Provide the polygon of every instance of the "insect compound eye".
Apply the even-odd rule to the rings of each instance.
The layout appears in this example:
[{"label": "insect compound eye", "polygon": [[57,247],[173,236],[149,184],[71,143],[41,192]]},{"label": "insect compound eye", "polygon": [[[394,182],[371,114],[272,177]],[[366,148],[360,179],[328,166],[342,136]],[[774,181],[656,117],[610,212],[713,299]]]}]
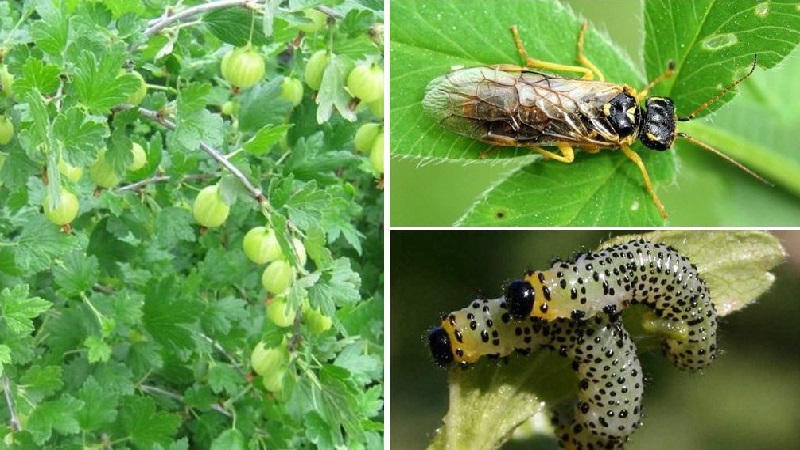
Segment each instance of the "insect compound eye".
[{"label": "insect compound eye", "polygon": [[636,132],[641,114],[637,105],[634,97],[626,92],[622,92],[605,105],[604,113],[613,128],[621,138],[629,136]]},{"label": "insect compound eye", "polygon": [[654,150],[663,151],[669,149],[673,144],[675,137],[676,118],[674,105],[671,99],[659,97],[652,97],[647,99],[645,108],[644,121],[639,131],[639,138],[645,146]]},{"label": "insect compound eye", "polygon": [[443,328],[439,327],[430,331],[428,335],[428,341],[432,356],[436,364],[441,367],[448,367],[454,360],[449,336]]},{"label": "insect compound eye", "polygon": [[520,280],[516,280],[509,283],[506,287],[504,295],[508,310],[512,318],[519,320],[529,316],[533,308],[535,295],[532,285],[526,281]]}]

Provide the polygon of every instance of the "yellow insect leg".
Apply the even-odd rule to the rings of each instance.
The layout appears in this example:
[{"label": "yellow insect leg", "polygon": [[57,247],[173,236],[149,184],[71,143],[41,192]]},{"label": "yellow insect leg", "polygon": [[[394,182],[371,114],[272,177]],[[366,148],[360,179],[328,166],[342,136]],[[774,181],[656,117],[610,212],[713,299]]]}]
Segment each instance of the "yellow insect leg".
[{"label": "yellow insect leg", "polygon": [[554,152],[549,151],[537,146],[533,146],[527,147],[531,150],[540,153],[544,159],[551,159],[565,163],[572,163],[574,160],[574,153],[573,149],[570,145],[562,144],[558,144],[559,154]]},{"label": "yellow insect leg", "polygon": [[649,192],[661,215],[665,219],[669,218],[664,207],[653,188],[647,171],[642,160],[641,160],[640,156],[626,145],[621,147],[624,154],[634,163],[635,163],[640,170],[644,179],[647,191]]},{"label": "yellow insect leg", "polygon": [[[527,52],[519,36],[518,28],[515,24],[511,30],[518,52],[528,68],[563,71],[578,72],[583,74],[582,79],[591,80],[594,78],[594,72],[598,74],[601,80],[603,80],[602,74],[599,73],[593,65],[589,68],[585,67],[564,65],[537,60],[529,57]],[[586,59],[582,55],[582,42],[579,42],[579,58]]]},{"label": "yellow insect leg", "polygon": [[584,56],[584,40],[585,34],[588,28],[588,22],[585,21],[579,34],[578,45],[578,61],[584,66],[591,70],[597,77],[600,81],[604,81],[604,76],[600,70]]}]

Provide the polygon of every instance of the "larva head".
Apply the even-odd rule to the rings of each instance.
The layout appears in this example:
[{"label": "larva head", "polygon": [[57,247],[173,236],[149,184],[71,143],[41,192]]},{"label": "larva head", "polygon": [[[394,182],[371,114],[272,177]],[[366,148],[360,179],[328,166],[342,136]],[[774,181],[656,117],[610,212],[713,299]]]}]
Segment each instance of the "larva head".
[{"label": "larva head", "polygon": [[428,336],[428,341],[432,356],[436,365],[445,368],[454,362],[454,357],[448,333],[443,328],[439,327],[429,331]]},{"label": "larva head", "polygon": [[493,299],[478,298],[474,300],[466,307],[443,316],[440,327],[429,332],[428,339],[430,350],[435,362],[442,367],[454,363],[464,366],[476,363],[483,357],[504,357],[517,350],[522,351],[529,350],[532,345],[531,327],[529,323],[532,319],[528,317],[522,321],[513,320],[507,308],[504,297]]},{"label": "larva head", "polygon": [[533,309],[535,296],[533,288],[527,281],[521,280],[514,280],[507,285],[505,289],[504,296],[508,311],[513,319],[520,320],[531,315]]}]

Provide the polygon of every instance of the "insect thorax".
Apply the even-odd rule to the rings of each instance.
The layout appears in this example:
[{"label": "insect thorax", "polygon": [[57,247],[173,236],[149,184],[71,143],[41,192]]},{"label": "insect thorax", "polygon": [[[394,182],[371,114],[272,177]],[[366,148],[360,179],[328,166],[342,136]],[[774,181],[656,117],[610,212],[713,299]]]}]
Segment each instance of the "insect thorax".
[{"label": "insect thorax", "polygon": [[631,95],[630,89],[626,86],[621,93],[612,99],[603,106],[603,113],[605,117],[618,136],[620,142],[631,141],[635,140],[636,135],[639,130],[639,126],[642,114],[636,102],[635,96]]},{"label": "insect thorax", "polygon": [[647,147],[654,150],[663,151],[671,148],[675,138],[676,116],[673,102],[670,98],[656,97],[651,97],[647,99],[644,107],[639,107],[630,89],[626,86],[621,93],[607,103],[603,105],[603,114],[610,125],[618,135],[621,144],[630,144],[637,138]]}]

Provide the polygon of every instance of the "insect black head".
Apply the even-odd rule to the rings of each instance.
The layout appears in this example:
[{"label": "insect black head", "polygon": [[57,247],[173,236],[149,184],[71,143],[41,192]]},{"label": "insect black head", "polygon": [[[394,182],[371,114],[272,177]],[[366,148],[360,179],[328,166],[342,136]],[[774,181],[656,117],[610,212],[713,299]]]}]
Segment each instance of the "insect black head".
[{"label": "insect black head", "polygon": [[671,99],[660,97],[651,97],[647,99],[644,109],[644,119],[639,131],[639,138],[644,145],[649,148],[654,150],[663,151],[669,149],[673,144],[675,137],[676,117],[674,105]]},{"label": "insect black head", "polygon": [[640,111],[636,103],[636,99],[628,91],[623,91],[604,106],[604,114],[620,138],[628,137],[636,132],[640,119]]},{"label": "insect black head", "polygon": [[516,280],[509,283],[505,289],[504,296],[509,313],[513,319],[519,320],[529,316],[533,308],[535,295],[531,284],[526,281],[520,280]]},{"label": "insect black head", "polygon": [[453,361],[454,357],[453,355],[449,336],[443,328],[439,327],[434,329],[429,332],[428,337],[429,346],[435,363],[441,367],[448,367]]}]

